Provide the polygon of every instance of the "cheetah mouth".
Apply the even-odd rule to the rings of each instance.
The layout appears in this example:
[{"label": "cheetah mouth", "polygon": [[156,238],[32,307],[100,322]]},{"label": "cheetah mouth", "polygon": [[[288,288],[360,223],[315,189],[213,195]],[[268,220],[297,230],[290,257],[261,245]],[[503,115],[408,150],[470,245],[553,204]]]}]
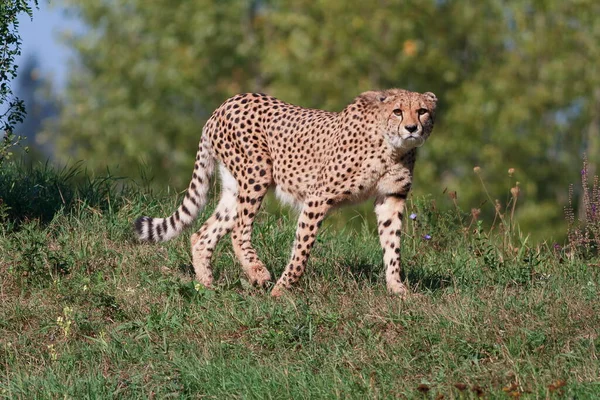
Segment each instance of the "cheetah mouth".
[{"label": "cheetah mouth", "polygon": [[405,143],[405,147],[420,147],[424,144],[425,140],[422,136],[410,135],[401,140]]},{"label": "cheetah mouth", "polygon": [[405,135],[397,134],[392,136],[388,137],[388,142],[390,146],[396,149],[410,150],[417,147],[421,147],[424,144],[425,140],[422,136],[413,134]]}]

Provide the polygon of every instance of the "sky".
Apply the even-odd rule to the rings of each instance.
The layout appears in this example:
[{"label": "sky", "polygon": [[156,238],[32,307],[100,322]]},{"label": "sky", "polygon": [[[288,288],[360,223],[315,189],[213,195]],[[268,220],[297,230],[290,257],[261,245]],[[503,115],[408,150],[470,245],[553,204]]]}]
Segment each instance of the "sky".
[{"label": "sky", "polygon": [[26,58],[35,55],[39,62],[40,72],[43,76],[51,79],[54,89],[59,92],[65,88],[69,62],[74,59],[74,53],[65,45],[61,43],[60,35],[67,31],[78,32],[83,29],[81,24],[78,20],[66,16],[58,1],[52,1],[50,5],[44,0],[40,0],[38,9],[33,10],[33,20],[23,13],[19,19],[19,31],[22,41],[22,53],[16,60],[17,65],[23,65]]}]

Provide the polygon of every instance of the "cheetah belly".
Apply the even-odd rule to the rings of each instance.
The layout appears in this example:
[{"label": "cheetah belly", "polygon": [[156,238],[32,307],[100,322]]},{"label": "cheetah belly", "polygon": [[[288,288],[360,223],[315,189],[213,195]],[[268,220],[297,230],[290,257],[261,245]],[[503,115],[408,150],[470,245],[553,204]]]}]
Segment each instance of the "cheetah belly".
[{"label": "cheetah belly", "polygon": [[275,188],[275,194],[279,201],[296,209],[301,210],[303,202],[290,193],[285,191],[279,184]]}]

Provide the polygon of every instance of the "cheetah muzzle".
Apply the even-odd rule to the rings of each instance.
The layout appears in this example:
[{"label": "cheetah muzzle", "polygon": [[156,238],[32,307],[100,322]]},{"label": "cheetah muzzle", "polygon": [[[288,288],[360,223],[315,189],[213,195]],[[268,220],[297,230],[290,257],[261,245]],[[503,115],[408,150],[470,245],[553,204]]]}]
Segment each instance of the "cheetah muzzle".
[{"label": "cheetah muzzle", "polygon": [[401,279],[400,239],[405,202],[411,187],[417,149],[427,140],[433,128],[437,99],[433,92],[419,93],[398,89],[364,92],[340,112],[330,112],[294,106],[267,95],[254,93],[241,94],[229,99],[213,112],[204,127],[197,153],[192,178],[181,206],[168,218],[141,217],[135,223],[135,229],[140,241],[161,242],[176,236],[193,221],[207,201],[210,178],[218,165],[222,190],[220,200],[214,212],[191,238],[192,259],[197,281],[210,288],[213,281],[211,258],[218,241],[231,232],[234,251],[250,281],[261,287],[272,279],[251,243],[252,225],[267,190],[272,186],[281,200],[295,204],[300,211],[294,245],[288,265],[270,293],[276,297],[298,280],[303,273],[319,227],[329,210],[342,204],[355,203],[374,197],[379,236],[386,268],[386,284],[390,292],[403,296],[409,292]]}]

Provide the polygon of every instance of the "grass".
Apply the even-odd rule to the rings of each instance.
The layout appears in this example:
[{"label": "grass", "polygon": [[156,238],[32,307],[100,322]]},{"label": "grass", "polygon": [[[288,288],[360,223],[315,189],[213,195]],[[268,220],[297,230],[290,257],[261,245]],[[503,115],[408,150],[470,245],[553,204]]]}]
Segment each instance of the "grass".
[{"label": "grass", "polygon": [[[529,246],[523,237],[485,229],[459,210],[439,211],[431,199],[411,200],[409,213],[417,214],[415,221],[407,217],[403,237],[403,263],[413,294],[405,302],[386,294],[380,250],[374,226],[366,220],[358,230],[338,228],[339,213],[325,224],[299,287],[275,301],[265,291],[248,287],[228,240],[219,245],[214,258],[216,290],[204,290],[190,278],[189,231],[167,244],[138,244],[133,239],[131,223],[139,215],[167,215],[176,207],[178,199],[151,195],[114,178],[90,179],[76,169],[68,173],[44,168],[26,173],[14,166],[0,171],[0,341],[0,397],[11,398],[400,398],[564,398],[597,398],[600,394],[600,270],[597,259],[576,258],[551,245]],[[293,238],[295,220],[262,212],[255,226],[254,242],[261,257],[275,277],[282,273]],[[209,215],[214,203],[200,217],[196,227]],[[37,198],[26,193],[38,184]]]}]

